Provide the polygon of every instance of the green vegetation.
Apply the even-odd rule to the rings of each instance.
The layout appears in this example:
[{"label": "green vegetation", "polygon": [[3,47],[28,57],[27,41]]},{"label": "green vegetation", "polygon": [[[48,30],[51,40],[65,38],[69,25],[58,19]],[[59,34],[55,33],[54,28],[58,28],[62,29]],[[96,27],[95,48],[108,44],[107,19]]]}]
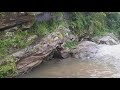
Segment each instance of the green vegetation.
[{"label": "green vegetation", "polygon": [[91,34],[95,35],[93,34],[97,34],[104,31],[104,20],[105,16],[104,13],[99,13],[101,12],[97,13],[93,13],[79,12],[74,12],[76,13],[72,13],[72,17],[74,17],[70,19],[69,24],[70,22],[69,27],[73,30],[71,31],[79,36],[83,35],[85,33],[89,35]]},{"label": "green vegetation", "polygon": [[27,41],[27,37],[31,35],[32,34],[28,33],[28,31],[18,31],[14,33],[10,32],[3,35],[4,36],[0,38],[0,51],[3,51],[1,52],[0,53],[0,59],[4,58],[5,57],[7,56],[5,55],[9,55],[9,54],[18,50],[24,48],[32,43],[34,41]]},{"label": "green vegetation", "polygon": [[49,34],[50,33],[55,32],[53,31],[58,30],[56,29],[60,26],[64,26],[65,28],[66,25],[64,19],[59,19],[55,18],[57,17],[61,17],[62,18],[63,14],[62,12],[60,13],[56,13],[52,14],[54,15],[54,18],[51,20],[47,22],[46,21],[40,22],[36,22],[31,29],[32,32],[41,37],[43,37]]},{"label": "green vegetation", "polygon": [[74,12],[70,14],[72,15],[70,19],[69,21],[68,19],[69,26],[72,32],[78,35],[79,38],[82,34],[84,34],[84,33],[88,35],[95,36],[103,35],[105,33],[110,32],[117,33],[119,32],[120,20],[120,14],[117,12]]},{"label": "green vegetation", "polygon": [[66,48],[66,47],[70,49],[71,49],[75,48],[78,44],[78,42],[76,41],[69,41],[65,43],[64,47]]},{"label": "green vegetation", "polygon": [[14,58],[13,58],[9,56],[7,57],[3,60],[1,60],[2,64],[1,66],[0,64],[0,78],[11,77],[12,77],[17,74],[16,69],[16,64]]}]

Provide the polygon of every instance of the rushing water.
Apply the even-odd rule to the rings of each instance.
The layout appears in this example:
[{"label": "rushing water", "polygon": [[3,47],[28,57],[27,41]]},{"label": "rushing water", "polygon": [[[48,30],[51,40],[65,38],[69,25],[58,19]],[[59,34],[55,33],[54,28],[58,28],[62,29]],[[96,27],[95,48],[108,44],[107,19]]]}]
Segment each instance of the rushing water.
[{"label": "rushing water", "polygon": [[89,60],[83,60],[85,61],[81,60],[72,58],[68,58],[68,59],[59,60],[55,59],[47,62],[42,63],[41,65],[35,68],[30,72],[19,77],[20,78],[103,78],[118,77],[117,72],[114,67],[110,66],[111,65],[102,64],[98,62],[96,62],[93,60],[87,61]]}]

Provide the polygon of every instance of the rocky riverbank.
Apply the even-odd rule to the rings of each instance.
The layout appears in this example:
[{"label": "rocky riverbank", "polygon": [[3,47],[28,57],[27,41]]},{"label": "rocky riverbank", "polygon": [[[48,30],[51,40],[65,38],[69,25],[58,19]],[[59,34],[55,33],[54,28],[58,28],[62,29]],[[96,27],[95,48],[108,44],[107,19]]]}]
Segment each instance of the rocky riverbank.
[{"label": "rocky riverbank", "polygon": [[[114,34],[108,34],[104,36],[96,39],[96,41],[94,41],[94,37],[92,41],[85,41],[79,42],[79,44],[74,48],[72,50],[67,48],[67,49],[63,47],[59,53],[62,58],[57,58],[56,60],[52,59],[51,61],[41,64],[37,69],[33,69],[33,71],[27,74],[21,76],[18,78],[31,78],[38,77],[51,78],[49,77],[56,78],[54,77],[61,78],[98,78],[115,78],[120,77],[120,55],[119,57],[120,51],[119,52],[120,47],[119,40],[116,38],[115,38]],[[60,59],[61,61],[56,61]],[[100,42],[103,41],[104,41],[104,43]],[[67,40],[69,40],[68,38]],[[96,42],[97,41],[99,42]]]},{"label": "rocky riverbank", "polygon": [[63,34],[64,33],[60,32],[61,30],[59,30],[50,34],[46,37],[41,40],[41,41],[36,44],[29,46],[28,47],[17,52],[10,55],[12,57],[13,57],[16,63],[17,75],[19,75],[25,73],[29,71],[33,68],[37,66],[45,60],[51,60],[49,59],[53,58],[54,54],[55,54],[56,48],[61,46],[61,43],[63,43],[67,40],[64,38],[68,38],[67,34],[64,34],[66,33],[68,33],[68,30],[67,29],[63,29],[62,31],[65,33]]},{"label": "rocky riverbank", "polygon": [[[120,47],[119,40],[114,36],[116,35],[109,33],[111,34],[108,34],[100,38],[97,38],[96,41],[94,37],[93,40],[94,41],[85,41],[79,42],[79,43],[76,48],[75,48],[72,50],[66,50],[66,54],[65,54],[63,53],[60,54],[64,54],[62,55],[66,58],[68,56],[78,59],[83,60],[87,60],[92,61],[90,60],[96,61],[103,64],[108,64],[114,67],[119,71],[120,69],[120,49],[119,51]],[[67,54],[69,54],[70,54],[71,52],[71,56]],[[65,56],[66,55],[66,57]]]},{"label": "rocky riverbank", "polygon": [[[34,49],[37,47],[35,46],[39,47],[39,51],[38,49],[37,52],[33,50],[32,54],[30,54],[32,52],[30,51],[29,52],[29,53],[25,53],[26,51],[22,53],[19,52],[19,53],[13,54],[14,57],[17,56],[17,58],[23,55],[22,57],[24,56],[26,57],[22,59],[18,62],[17,66],[17,70],[21,73],[26,73],[26,72],[31,70],[32,68],[37,66],[42,62],[46,60],[51,60],[55,57],[57,57],[59,59],[66,59],[72,57],[70,58],[75,58],[81,60],[86,60],[90,61],[92,60],[96,61],[100,63],[109,64],[115,67],[119,72],[120,67],[119,62],[120,64],[120,58],[119,56],[120,52],[118,51],[120,47],[119,42],[120,41],[116,38],[115,38],[114,34],[109,34],[103,37],[99,38],[98,38],[97,42],[94,41],[94,37],[92,41],[82,41],[78,43],[79,44],[75,47],[71,49],[64,47],[65,46],[61,44],[65,44],[68,41],[72,40],[76,40],[73,38],[77,38],[73,35],[72,37],[72,35],[62,38],[60,37],[63,37],[62,34],[61,35],[59,31],[57,34],[60,34],[55,37],[53,36],[55,35],[55,33],[51,34],[45,39],[45,37],[43,41],[45,42],[42,48],[40,50],[41,43],[38,45],[34,46]],[[32,50],[33,49],[25,49],[28,50]],[[55,45],[55,41],[53,40],[56,40],[56,44]],[[50,46],[54,48],[52,48],[48,47]],[[27,56],[24,55],[28,54]],[[55,39],[52,39],[53,37]],[[51,43],[51,40],[53,41]],[[43,51],[43,52],[41,51],[42,49]],[[53,35],[52,37],[50,36]],[[42,54],[45,53],[47,54]],[[104,44],[103,42],[104,40]],[[49,41],[50,43],[48,43]],[[20,54],[22,55],[18,55]]]},{"label": "rocky riverbank", "polygon": [[[109,64],[114,66],[115,67],[119,70],[119,62],[120,56],[119,58],[120,51],[119,53],[120,43],[118,38],[119,36],[119,30],[118,25],[115,29],[114,27],[114,31],[115,32],[111,31],[113,28],[110,28],[109,24],[112,23],[113,27],[116,26],[111,22],[109,21],[114,21],[113,18],[110,18],[111,13],[88,13],[84,12],[82,13],[78,12],[70,13],[58,12],[60,13],[53,12],[55,13],[47,12],[30,12],[16,12],[12,13],[8,12],[4,13],[0,13],[1,17],[0,18],[1,21],[0,26],[1,26],[0,31],[0,50],[3,52],[0,52],[0,71],[1,69],[0,77],[5,77],[11,73],[17,72],[18,75],[22,73],[25,73],[29,71],[43,62],[48,60],[48,61],[53,59],[55,58],[60,59],[75,58],[81,60],[85,60],[92,61],[90,60],[98,61],[101,63]],[[104,34],[109,32],[113,32],[105,35]],[[117,21],[115,24],[118,23]],[[115,33],[116,35],[112,34]],[[117,35],[118,37],[115,36]]]},{"label": "rocky riverbank", "polygon": [[[17,75],[20,75],[28,72],[29,71],[30,71],[35,67],[39,65],[43,62],[47,60],[52,60],[53,58],[64,59],[62,60],[69,58],[75,58],[81,60],[86,60],[90,61],[93,60],[103,64],[109,64],[113,66],[119,71],[120,65],[120,58],[119,56],[120,52],[119,50],[120,46],[119,41],[115,36],[114,34],[110,33],[102,37],[97,38],[95,37],[90,41],[85,40],[78,42],[78,40],[77,36],[70,34],[70,30],[65,28],[61,29],[63,30],[59,30],[56,32],[54,32],[50,34],[46,37],[41,40],[41,41],[34,45],[28,47],[17,52],[12,54],[11,56],[14,57],[16,63],[17,71]],[[67,42],[72,42],[70,41],[75,41],[79,43],[77,43],[73,48],[64,47]],[[2,65],[2,62],[1,63]]]}]

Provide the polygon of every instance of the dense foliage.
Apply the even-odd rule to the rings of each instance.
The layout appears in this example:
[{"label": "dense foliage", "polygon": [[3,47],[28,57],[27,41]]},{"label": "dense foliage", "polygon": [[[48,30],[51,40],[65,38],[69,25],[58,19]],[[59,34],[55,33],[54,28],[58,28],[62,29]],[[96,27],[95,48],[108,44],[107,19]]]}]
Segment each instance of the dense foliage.
[{"label": "dense foliage", "polygon": [[112,33],[119,31],[120,21],[120,14],[117,12],[75,12],[71,13],[72,15],[69,21],[68,20],[69,26],[72,30],[72,32],[73,32],[79,36],[83,34],[83,33],[87,33],[86,34],[94,36],[95,35],[102,35],[107,32],[114,32]]}]

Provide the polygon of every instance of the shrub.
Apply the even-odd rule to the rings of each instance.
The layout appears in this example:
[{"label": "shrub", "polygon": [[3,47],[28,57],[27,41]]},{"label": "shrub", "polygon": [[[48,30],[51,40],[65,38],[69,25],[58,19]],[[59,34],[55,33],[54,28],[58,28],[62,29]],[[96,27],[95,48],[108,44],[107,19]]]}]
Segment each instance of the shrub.
[{"label": "shrub", "polygon": [[3,64],[1,65],[0,66],[0,78],[11,77],[12,77],[16,74],[17,74],[16,70],[17,72],[16,67],[15,61],[13,57],[7,56],[9,57],[4,58],[3,62],[2,60]]}]

